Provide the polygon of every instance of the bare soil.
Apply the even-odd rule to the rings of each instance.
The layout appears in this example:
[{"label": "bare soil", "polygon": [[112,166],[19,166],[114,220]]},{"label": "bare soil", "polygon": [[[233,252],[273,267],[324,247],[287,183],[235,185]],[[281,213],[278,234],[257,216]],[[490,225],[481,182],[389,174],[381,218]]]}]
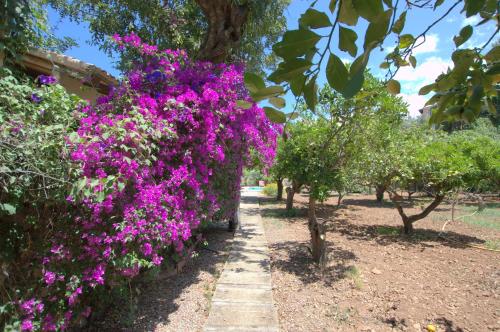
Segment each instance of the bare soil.
[{"label": "bare soil", "polygon": [[[307,225],[307,194],[296,195],[294,216],[286,215],[284,203],[268,198],[261,199],[261,210],[271,253],[273,292],[282,331],[425,331],[430,323],[439,331],[500,331],[500,252],[477,249],[468,245],[484,246],[486,241],[500,241],[500,228],[488,228],[457,222],[447,224],[445,232],[441,235],[441,229],[445,221],[450,215],[450,204],[444,203],[426,218],[415,223],[415,233],[412,238],[400,234],[402,222],[395,208],[388,202],[380,204],[375,201],[375,196],[359,195],[348,196],[340,207],[336,208],[336,197],[319,206],[318,216],[328,225],[329,262],[323,273],[311,260],[308,248],[309,236]],[[422,199],[417,199],[412,203],[408,203],[408,212],[421,212]]]},{"label": "bare soil", "polygon": [[208,244],[207,248],[200,247],[192,258],[188,260],[181,273],[166,277],[161,274],[154,276],[143,276],[140,281],[139,294],[134,301],[123,301],[112,307],[102,321],[97,322],[86,330],[91,331],[153,331],[157,332],[176,331],[201,331],[209,314],[211,299],[218,279],[221,273],[229,251],[233,237],[233,233],[227,231],[227,224],[215,225],[204,233]]}]

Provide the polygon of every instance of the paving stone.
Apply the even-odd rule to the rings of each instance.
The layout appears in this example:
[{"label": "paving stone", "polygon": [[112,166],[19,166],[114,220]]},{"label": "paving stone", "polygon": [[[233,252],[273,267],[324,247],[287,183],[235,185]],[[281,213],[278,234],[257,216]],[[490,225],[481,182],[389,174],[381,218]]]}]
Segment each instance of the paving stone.
[{"label": "paving stone", "polygon": [[210,313],[203,331],[275,332],[279,331],[279,326],[277,312],[273,304],[272,293],[269,251],[262,221],[259,210],[258,198],[252,193],[243,195],[240,207],[240,228],[236,231],[233,245],[223,271],[217,283],[213,297]]}]

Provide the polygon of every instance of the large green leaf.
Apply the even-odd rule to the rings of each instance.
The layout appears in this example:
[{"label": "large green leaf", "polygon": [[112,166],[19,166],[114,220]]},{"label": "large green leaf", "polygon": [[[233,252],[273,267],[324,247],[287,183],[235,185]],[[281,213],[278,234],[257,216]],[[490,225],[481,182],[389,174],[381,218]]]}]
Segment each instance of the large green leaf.
[{"label": "large green leaf", "polygon": [[399,47],[400,49],[404,49],[408,47],[414,42],[414,38],[413,35],[409,34],[404,34],[399,37]]},{"label": "large green leaf", "polygon": [[317,102],[317,89],[316,80],[317,76],[314,76],[307,82],[304,88],[303,92],[304,98],[309,109],[313,111],[314,113]]},{"label": "large green leaf", "polygon": [[402,31],[405,25],[406,19],[406,11],[405,11],[401,13],[399,17],[394,24],[392,28],[392,31],[397,34],[400,34]]},{"label": "large green leaf", "polygon": [[363,54],[354,61],[350,68],[349,79],[341,92],[345,98],[351,98],[357,94],[361,90],[364,80],[364,73],[368,59],[367,54]]},{"label": "large green leaf", "polygon": [[275,123],[285,123],[286,121],[286,114],[274,108],[265,106],[264,109],[265,113],[269,120]]},{"label": "large green leaf", "polygon": [[473,30],[472,26],[470,25],[466,25],[468,26],[463,27],[459,33],[459,35],[454,37],[453,39],[456,46],[457,47],[458,47],[464,43],[472,36]]},{"label": "large green leaf", "polygon": [[393,9],[389,9],[382,14],[378,16],[377,20],[370,23],[366,31],[364,43],[364,47],[365,51],[370,50],[377,46],[381,42],[383,41],[388,30],[391,17]]},{"label": "large green leaf", "polygon": [[339,31],[339,48],[340,50],[348,52],[352,57],[355,57],[357,53],[357,48],[356,43],[355,43],[358,37],[355,31],[352,30],[344,27],[340,26]]},{"label": "large green leaf", "polygon": [[319,35],[310,30],[302,29],[297,30],[293,30],[287,31],[284,35],[283,40],[273,45],[273,50],[275,54],[283,58],[295,58],[303,55],[312,48],[316,45],[316,44],[321,38]]},{"label": "large green leaf", "polygon": [[304,88],[306,79],[305,75],[301,75],[303,74],[299,75],[298,75],[290,81],[290,88],[292,92],[295,96],[299,96],[302,95],[302,92]]},{"label": "large green leaf", "polygon": [[251,96],[256,102],[281,95],[284,93],[283,87],[279,86],[272,86],[261,89],[254,93],[251,93]]},{"label": "large green leaf", "polygon": [[419,91],[419,95],[425,95],[432,91],[434,88],[435,84],[433,83],[422,87]]},{"label": "large green leaf", "polygon": [[464,8],[466,13],[466,16],[469,17],[477,14],[483,7],[485,3],[485,0],[465,0]]},{"label": "large green leaf", "polygon": [[383,5],[381,0],[353,0],[354,7],[359,15],[364,18],[370,22],[372,22],[376,20],[378,16],[382,14],[384,10],[383,9]]},{"label": "large green leaf", "polygon": [[340,4],[339,21],[339,22],[344,23],[351,26],[355,26],[357,24],[359,15],[354,7],[352,0],[344,0],[340,2]]},{"label": "large green leaf", "polygon": [[400,93],[401,87],[400,83],[397,81],[392,79],[387,82],[387,88],[390,93],[396,95]]},{"label": "large green leaf", "polygon": [[250,72],[246,72],[244,75],[244,81],[247,88],[251,93],[254,93],[261,89],[265,88],[265,84],[263,79],[258,75]]},{"label": "large green leaf", "polygon": [[312,8],[308,8],[306,12],[302,14],[299,20],[299,26],[304,27],[308,27],[314,29],[327,27],[332,25],[328,17],[325,13]]},{"label": "large green leaf", "polygon": [[500,58],[500,46],[495,46],[484,56],[485,60],[489,62],[494,62],[499,60]]},{"label": "large green leaf", "polygon": [[299,74],[303,73],[310,68],[312,64],[310,61],[298,58],[292,58],[287,60],[284,62],[280,63],[278,69],[269,76],[268,79],[276,83],[280,83],[284,81],[288,81],[295,77]]},{"label": "large green leaf", "polygon": [[329,5],[329,9],[332,14],[335,11],[336,5],[338,1],[336,0],[330,0]]},{"label": "large green leaf", "polygon": [[280,97],[273,97],[269,99],[269,101],[270,103],[277,108],[281,108],[285,107],[286,103],[285,99],[284,99]]},{"label": "large green leaf", "polygon": [[347,83],[349,74],[345,66],[340,58],[336,54],[331,53],[326,67],[326,75],[329,85],[333,88],[338,91],[342,91]]},{"label": "large green leaf", "polygon": [[244,109],[248,109],[252,107],[252,103],[249,102],[244,100],[237,100],[236,105],[237,103],[237,106],[242,108]]}]

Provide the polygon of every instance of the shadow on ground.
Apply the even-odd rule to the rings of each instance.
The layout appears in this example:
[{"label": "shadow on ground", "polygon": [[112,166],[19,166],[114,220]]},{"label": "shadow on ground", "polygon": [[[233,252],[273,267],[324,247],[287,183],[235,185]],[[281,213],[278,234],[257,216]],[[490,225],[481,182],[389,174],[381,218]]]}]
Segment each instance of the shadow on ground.
[{"label": "shadow on ground", "polygon": [[[154,331],[158,325],[168,325],[171,321],[170,315],[178,310],[180,306],[175,302],[189,286],[200,281],[200,274],[204,271],[217,276],[216,264],[225,261],[234,234],[227,231],[227,222],[208,229],[204,231],[208,244],[208,249],[201,246],[197,250],[199,256],[189,259],[186,265],[180,274],[171,276],[162,276],[162,272],[154,278],[144,275],[136,284],[140,292],[135,303],[123,300],[114,304],[103,314],[103,318],[96,321],[81,331]],[[206,289],[206,296],[211,296],[212,289]],[[208,309],[200,307],[195,310],[203,312]]]},{"label": "shadow on ground", "polygon": [[278,269],[295,275],[305,284],[320,282],[330,285],[341,279],[346,277],[345,273],[352,265],[351,263],[357,260],[356,255],[351,251],[345,250],[339,247],[334,246],[330,241],[328,244],[328,255],[329,263],[323,271],[312,260],[308,247],[309,243],[294,241],[286,241],[268,245],[272,252],[279,252],[278,255],[272,255],[271,262],[272,269]]}]

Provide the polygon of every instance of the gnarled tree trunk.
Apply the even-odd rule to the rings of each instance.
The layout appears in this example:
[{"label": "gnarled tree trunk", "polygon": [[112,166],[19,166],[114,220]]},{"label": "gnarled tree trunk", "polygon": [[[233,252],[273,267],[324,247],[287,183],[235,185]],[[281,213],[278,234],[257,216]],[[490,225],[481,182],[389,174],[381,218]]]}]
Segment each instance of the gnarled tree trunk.
[{"label": "gnarled tree trunk", "polygon": [[401,205],[402,198],[399,194],[389,192],[390,200],[395,204],[396,208],[402,219],[404,226],[404,234],[410,235],[414,232],[413,224],[417,221],[424,218],[430,214],[444,199],[446,195],[436,195],[431,203],[421,212],[417,214],[409,216],[405,213]]},{"label": "gnarled tree trunk", "polygon": [[311,253],[314,261],[322,266],[324,266],[326,262],[326,231],[323,223],[318,222],[315,211],[316,207],[316,199],[311,195],[309,196],[308,217],[308,227],[310,232],[311,238]]},{"label": "gnarled tree trunk", "polygon": [[239,44],[243,30],[243,26],[247,20],[249,8],[247,4],[239,5],[235,4],[230,0],[195,0],[202,10],[207,20],[208,28],[204,43],[201,48],[199,54],[199,58],[217,63],[225,61],[231,49]]},{"label": "gnarled tree trunk", "polygon": [[382,202],[382,201],[384,197],[384,192],[386,191],[387,187],[384,185],[376,185],[376,198],[377,202]]},{"label": "gnarled tree trunk", "polygon": [[280,201],[283,199],[283,179],[279,178],[278,178],[276,182],[277,182],[277,196],[276,198],[279,202]]}]

